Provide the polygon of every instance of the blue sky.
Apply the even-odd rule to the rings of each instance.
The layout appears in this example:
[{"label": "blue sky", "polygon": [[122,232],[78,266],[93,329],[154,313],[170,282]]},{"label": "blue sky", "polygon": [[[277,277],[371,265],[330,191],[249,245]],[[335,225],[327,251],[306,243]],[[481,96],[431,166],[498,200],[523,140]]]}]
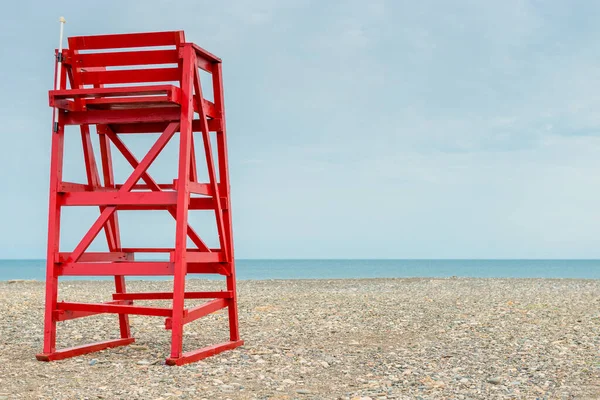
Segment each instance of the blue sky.
[{"label": "blue sky", "polygon": [[[46,244],[51,111],[46,96],[52,84],[53,50],[58,44],[58,16],[66,16],[66,35],[77,35],[184,29],[187,38],[223,58],[230,155],[236,257],[242,258],[600,258],[597,236],[600,232],[600,111],[600,31],[597,26],[600,4],[587,1],[343,1],[162,1],[42,2],[25,0],[8,4],[1,15],[3,72],[0,111],[3,121],[0,169],[3,192],[0,198],[0,258],[43,258]],[[168,215],[145,214],[139,217],[122,215],[123,241],[128,245],[172,245],[173,224]],[[66,211],[61,250],[70,251],[98,214],[96,209]],[[65,180],[84,179],[77,132],[71,130],[67,145]],[[170,181],[175,150],[172,145],[152,170],[163,181]],[[197,228],[213,242],[208,216],[193,217]],[[151,145],[149,138],[125,138],[138,154]],[[129,171],[124,161],[117,160],[123,180]],[[139,233],[141,222],[150,225]]]}]

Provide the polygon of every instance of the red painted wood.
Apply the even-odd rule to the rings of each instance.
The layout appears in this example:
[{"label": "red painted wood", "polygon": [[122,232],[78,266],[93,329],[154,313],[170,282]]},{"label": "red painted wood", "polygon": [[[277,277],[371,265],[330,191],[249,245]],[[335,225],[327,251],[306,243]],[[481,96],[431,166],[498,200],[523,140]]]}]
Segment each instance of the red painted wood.
[{"label": "red painted wood", "polygon": [[106,205],[114,206],[123,205],[175,205],[177,196],[175,192],[99,192],[90,191],[92,192],[66,192],[62,197],[61,204],[65,206],[83,206]]},{"label": "red painted wood", "polygon": [[[164,131],[167,122],[152,122],[150,123],[122,124],[111,124],[111,128],[115,133],[124,134],[154,133]],[[222,122],[220,118],[208,120],[209,130],[213,132],[222,130]],[[200,120],[195,119],[192,123],[192,128],[194,132],[201,132]]]},{"label": "red painted wood", "polygon": [[83,84],[93,85],[104,84],[142,83],[147,82],[165,82],[178,81],[180,74],[178,68],[154,68],[150,69],[115,70],[113,70],[86,72],[81,72],[81,80]]},{"label": "red painted wood", "polygon": [[201,349],[191,351],[184,353],[178,358],[171,357],[167,358],[166,363],[168,365],[179,366],[198,361],[220,353],[227,350],[230,350],[243,345],[245,341],[241,340],[237,340],[211,346],[206,347]]},{"label": "red painted wood", "polygon": [[178,50],[144,50],[142,51],[129,51],[113,52],[93,53],[79,54],[71,56],[71,62],[73,66],[77,68],[94,67],[127,66],[142,65],[177,64],[179,60]]},{"label": "red painted wood", "polygon": [[108,276],[112,275],[137,276],[168,276],[173,275],[173,263],[169,262],[159,262],[151,261],[145,262],[140,261],[136,262],[119,262],[107,263],[75,262],[67,262],[58,268],[57,274],[63,276]]},{"label": "red painted wood", "polygon": [[[213,300],[189,309],[184,310],[184,314],[183,323],[186,324],[207,315],[217,311],[228,306],[227,305],[229,300],[224,298],[220,298]],[[172,317],[170,317],[165,320],[165,329],[171,330],[173,325]]]},{"label": "red painted wood", "polygon": [[[60,72],[62,83],[60,88],[49,91],[49,105],[59,107],[58,130],[53,129],[49,197],[47,266],[43,350],[37,359],[49,361],[80,355],[133,342],[128,319],[128,314],[151,315],[167,317],[166,325],[171,329],[171,350],[168,364],[183,365],[243,344],[239,337],[226,139],[221,60],[200,47],[185,41],[182,31],[113,35],[81,36],[69,39],[69,48],[63,51],[65,62]],[[168,211],[175,219],[174,246],[170,248],[122,247],[119,228],[118,211]],[[56,323],[102,313],[118,314],[121,339],[56,351]],[[224,307],[228,309],[231,342],[183,353],[183,325]],[[111,302],[87,304],[72,302],[58,302],[58,279],[60,275],[77,276],[115,276],[115,293]],[[73,250],[59,252],[61,208],[73,206],[97,206],[101,214]],[[80,128],[86,182],[62,182],[64,125],[76,125]],[[179,140],[177,172],[173,183],[159,184],[148,174],[148,169],[177,131]],[[214,210],[220,248],[210,249],[188,222],[188,210]],[[126,293],[125,278],[127,276],[174,275],[172,292],[148,293]],[[228,290],[220,292],[184,292],[187,274],[219,274],[225,276]],[[139,161],[120,138],[119,134],[142,134],[162,133],[152,147]],[[133,168],[133,173],[123,182],[115,182],[111,150],[113,144]],[[172,262],[134,261],[135,253],[168,253]],[[86,252],[89,246],[103,229],[108,247],[108,252]],[[136,300],[170,300],[171,308],[142,307],[131,304]],[[197,68],[211,72],[212,88],[202,88]],[[91,136],[96,131],[98,135],[102,172],[98,167]],[[215,299],[202,305],[185,310],[184,299]],[[208,171],[209,183],[197,182],[202,166]],[[208,132],[217,132],[217,147],[214,153]],[[214,102],[204,99],[203,91],[212,89]],[[201,132],[202,142],[194,140],[193,132]],[[171,46],[170,49],[151,49],[158,46]],[[132,69],[114,69],[126,65]],[[174,84],[151,84],[166,81]],[[127,49],[121,53],[110,49]],[[194,245],[188,248],[188,237]],[[142,51],[131,47],[146,47]],[[83,88],[90,83],[94,88]]]},{"label": "red painted wood", "polygon": [[[79,259],[83,262],[97,262],[120,261],[124,261],[131,260],[133,255],[131,252],[92,252],[88,253],[84,253]],[[71,254],[72,253],[66,252],[59,252],[59,262],[63,263],[67,261]]]},{"label": "red painted wood", "polygon": [[72,37],[68,38],[69,48],[80,50],[91,50],[134,47],[151,47],[177,45],[183,40],[183,31],[174,31],[172,32],[151,32],[124,34],[98,35]]},{"label": "red painted wood", "polygon": [[84,312],[109,313],[125,313],[130,314],[151,316],[172,317],[172,310],[166,308],[150,307],[134,306],[115,304],[95,303],[57,302],[57,310]]},{"label": "red painted wood", "polygon": [[135,338],[122,338],[120,339],[110,340],[102,342],[69,348],[57,351],[47,352],[36,355],[36,359],[39,361],[55,361],[99,351],[107,349],[131,344],[135,342]]},{"label": "red painted wood", "polygon": [[152,85],[148,86],[115,87],[107,88],[96,88],[60,90],[49,90],[49,97],[55,99],[75,99],[105,97],[138,96],[141,95],[166,95],[175,96],[174,93],[178,93],[179,89],[172,85]]},{"label": "red painted wood", "polygon": [[[169,300],[173,298],[173,292],[146,292],[144,293],[113,294],[113,300]],[[217,298],[222,298],[226,299],[231,298],[231,292],[227,291],[221,291],[217,292],[184,292],[184,299],[194,299]]]},{"label": "red painted wood", "polygon": [[172,258],[175,264],[173,290],[174,294],[172,306],[173,312],[171,343],[171,357],[178,358],[182,355],[183,335],[183,318],[186,266],[186,248],[188,211],[190,195],[188,181],[190,170],[191,151],[192,121],[194,116],[193,99],[193,80],[195,68],[195,63],[192,57],[193,50],[189,44],[185,44],[182,49],[183,58],[182,63],[181,92],[181,115],[178,178],[177,193],[176,229],[175,234],[175,250]]},{"label": "red painted wood", "polygon": [[[90,316],[101,314],[103,312],[84,311],[62,310],[56,310],[56,315],[57,313],[56,320],[58,321],[62,321],[80,318]],[[105,304],[130,305],[133,303],[129,300],[114,300],[114,301],[102,303]]]}]

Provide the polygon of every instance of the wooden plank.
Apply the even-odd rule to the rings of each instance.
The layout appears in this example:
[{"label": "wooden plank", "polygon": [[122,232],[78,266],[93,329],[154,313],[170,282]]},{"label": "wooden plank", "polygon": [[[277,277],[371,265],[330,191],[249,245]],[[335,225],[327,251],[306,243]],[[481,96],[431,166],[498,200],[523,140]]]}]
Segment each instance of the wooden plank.
[{"label": "wooden plank", "polygon": [[127,123],[129,124],[141,122],[167,122],[178,121],[180,117],[180,112],[178,107],[166,107],[162,108],[135,109],[127,110],[91,110],[78,112],[78,111],[66,113],[64,119],[64,125],[70,125],[93,124],[104,124]]},{"label": "wooden plank", "polygon": [[60,99],[79,98],[110,97],[126,96],[145,95],[157,95],[173,93],[179,90],[175,85],[149,85],[147,86],[121,87],[115,88],[92,88],[86,89],[50,90],[49,93],[50,98]]},{"label": "wooden plank", "polygon": [[244,344],[244,340],[236,340],[223,343],[183,353],[180,357],[176,358],[170,357],[166,359],[166,364],[169,365],[175,366],[175,365],[179,366],[198,361],[206,358],[220,353],[227,350],[233,349],[240,346]]},{"label": "wooden plank", "polygon": [[[189,210],[214,210],[215,207],[213,198],[190,198]],[[151,210],[170,210],[172,206],[164,205],[146,205],[148,206],[140,205],[137,206],[133,205],[119,205],[117,207],[119,211]],[[227,202],[227,198],[222,197],[222,207],[226,207]]]},{"label": "wooden plank", "polygon": [[[99,312],[91,311],[82,311],[62,310],[58,310],[54,313],[56,313],[56,320],[61,321],[70,320],[79,318],[91,316],[100,314]],[[123,300],[118,300],[107,302],[101,304],[112,304],[131,305],[133,301],[129,300],[121,299]]]},{"label": "wooden plank", "polygon": [[[86,253],[83,253],[80,258],[81,262],[98,262],[119,261],[123,261],[132,260],[133,253],[127,252],[90,252]],[[59,262],[63,263],[66,262],[71,254],[70,252],[60,252],[59,255]]]},{"label": "wooden plank", "polygon": [[146,107],[169,106],[165,103],[172,103],[174,107],[179,105],[171,101],[168,95],[163,96],[151,96],[131,97],[109,98],[104,98],[86,99],[85,104],[88,109],[113,109],[137,107]]},{"label": "wooden plank", "polygon": [[[117,293],[113,294],[113,300],[169,300],[173,298],[173,292],[147,292],[145,293]],[[226,299],[231,298],[231,291],[219,291],[215,292],[184,292],[184,298],[187,299],[221,298]]]},{"label": "wooden plank", "polygon": [[68,41],[70,50],[91,50],[134,47],[143,47],[162,46],[177,45],[184,40],[183,31],[167,31],[165,32],[131,33],[127,34],[94,35],[86,36],[79,36],[69,37]]},{"label": "wooden plank", "polygon": [[145,65],[170,64],[177,64],[179,60],[178,50],[145,50],[143,51],[119,52],[87,53],[85,54],[75,54],[71,56],[73,67],[79,68],[94,67],[124,66]]},{"label": "wooden plank", "polygon": [[178,68],[153,68],[151,69],[112,70],[83,72],[79,74],[81,83],[94,85],[109,84],[140,83],[145,82],[161,82],[178,81],[182,77]]},{"label": "wooden plank", "polygon": [[[166,127],[166,122],[142,122],[134,124],[119,123],[111,124],[110,127],[115,133],[122,134],[152,133],[162,132]],[[222,119],[218,118],[215,118],[208,120],[209,131],[213,132],[222,131]],[[192,128],[194,132],[200,132],[201,130],[200,120],[195,119],[192,123]]]},{"label": "wooden plank", "polygon": [[76,263],[66,263],[58,267],[58,275],[65,276],[109,276],[113,275],[148,276],[169,276],[173,275],[173,263],[167,262],[129,262],[107,263],[88,263],[78,262]]},{"label": "wooden plank", "polygon": [[69,182],[62,182],[60,183],[59,184],[58,191],[59,193],[70,192],[80,192],[91,191],[92,189],[91,185],[77,183]]},{"label": "wooden plank", "polygon": [[172,310],[167,308],[123,305],[99,303],[86,303],[64,302],[60,302],[56,305],[58,310],[87,312],[106,313],[129,314],[152,316],[170,317],[172,314]]},{"label": "wooden plank", "polygon": [[[222,252],[187,252],[185,257],[188,263],[216,263],[225,262],[226,260]],[[173,261],[172,256],[171,254],[171,261]]]},{"label": "wooden plank", "polygon": [[228,263],[210,263],[202,262],[198,263],[188,262],[187,267],[187,274],[215,274],[227,276],[230,276],[231,274],[227,267]]},{"label": "wooden plank", "polygon": [[[184,314],[183,323],[186,324],[212,313],[224,308],[227,307],[229,300],[224,298],[220,298],[213,300],[189,309],[184,310]],[[169,330],[172,329],[172,318],[167,318],[165,322],[165,329]]]},{"label": "wooden plank", "polygon": [[133,338],[122,338],[120,339],[111,340],[90,344],[68,348],[48,353],[37,354],[35,358],[39,361],[55,361],[90,353],[110,348],[127,345],[134,343],[135,339]]},{"label": "wooden plank", "polygon": [[215,193],[214,192],[212,188],[209,183],[188,182],[188,186],[191,193],[195,194],[211,196]]},{"label": "wooden plank", "polygon": [[127,205],[135,206],[138,205],[175,205],[177,198],[176,192],[117,192],[107,191],[105,192],[66,192],[61,197],[61,205],[66,206],[95,206],[106,205],[110,206]]}]

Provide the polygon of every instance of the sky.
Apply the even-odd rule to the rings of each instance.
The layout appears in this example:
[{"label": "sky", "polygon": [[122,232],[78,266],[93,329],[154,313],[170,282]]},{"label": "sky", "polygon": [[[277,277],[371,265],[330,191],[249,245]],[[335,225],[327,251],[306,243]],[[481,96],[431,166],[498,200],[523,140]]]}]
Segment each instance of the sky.
[{"label": "sky", "polygon": [[[184,30],[186,38],[222,58],[223,64],[231,182],[235,253],[238,258],[600,258],[600,31],[597,26],[600,3],[587,1],[368,1],[235,0],[229,1],[73,1],[51,2],[23,0],[6,4],[0,17],[2,66],[0,113],[3,123],[0,150],[0,258],[44,258],[46,250],[51,116],[47,91],[52,89],[54,48],[58,47],[59,15],[66,17],[65,36],[154,31]],[[123,244],[130,246],[173,246],[174,222],[168,214],[147,213],[135,215],[120,213]],[[71,251],[98,215],[96,208],[65,209],[60,250]],[[64,180],[84,181],[80,139],[76,130],[67,130]],[[171,182],[177,143],[171,143],[150,171],[162,182]],[[211,215],[193,215],[193,225],[211,243],[216,243]],[[156,137],[123,138],[141,156]],[[121,181],[131,172],[126,163],[115,156]],[[99,238],[90,249],[106,248]]]}]

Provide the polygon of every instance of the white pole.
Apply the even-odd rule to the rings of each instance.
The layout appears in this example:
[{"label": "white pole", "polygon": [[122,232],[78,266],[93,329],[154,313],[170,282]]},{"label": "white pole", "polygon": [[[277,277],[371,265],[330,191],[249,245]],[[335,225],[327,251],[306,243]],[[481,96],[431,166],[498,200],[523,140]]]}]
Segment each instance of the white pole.
[{"label": "white pole", "polygon": [[[66,22],[65,18],[61,16],[59,19],[60,27],[60,37],[58,53],[58,62],[56,72],[57,73],[56,80],[55,90],[59,90],[61,86],[61,80],[62,58],[62,51],[63,37],[64,25]],[[54,109],[54,123],[53,125],[55,133],[58,131],[58,111],[59,113],[57,106]]]}]

